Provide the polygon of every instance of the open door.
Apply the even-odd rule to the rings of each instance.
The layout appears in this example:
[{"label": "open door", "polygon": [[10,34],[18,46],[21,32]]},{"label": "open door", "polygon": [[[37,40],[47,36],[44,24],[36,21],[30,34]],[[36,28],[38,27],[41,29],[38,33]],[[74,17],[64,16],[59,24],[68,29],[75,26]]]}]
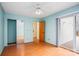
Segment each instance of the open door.
[{"label": "open door", "polygon": [[39,40],[40,42],[44,42],[44,39],[45,35],[44,37],[45,31],[45,22],[44,21],[40,21],[39,24]]},{"label": "open door", "polygon": [[16,23],[17,27],[17,44],[23,44],[24,42],[24,21],[22,20],[17,20],[17,25]]}]

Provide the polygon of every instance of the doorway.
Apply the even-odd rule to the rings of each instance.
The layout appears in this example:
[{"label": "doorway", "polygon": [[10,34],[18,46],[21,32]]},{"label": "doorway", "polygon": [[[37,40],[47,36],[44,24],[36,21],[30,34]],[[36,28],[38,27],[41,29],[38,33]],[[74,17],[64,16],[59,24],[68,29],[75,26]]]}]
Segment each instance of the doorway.
[{"label": "doorway", "polygon": [[38,41],[39,43],[39,22],[33,22],[33,42],[37,43]]},{"label": "doorway", "polygon": [[43,21],[39,21],[41,22],[33,22],[33,42],[39,43],[40,42],[44,42],[45,29],[45,22]]},{"label": "doorway", "polygon": [[8,45],[16,44],[16,20],[8,19]]}]

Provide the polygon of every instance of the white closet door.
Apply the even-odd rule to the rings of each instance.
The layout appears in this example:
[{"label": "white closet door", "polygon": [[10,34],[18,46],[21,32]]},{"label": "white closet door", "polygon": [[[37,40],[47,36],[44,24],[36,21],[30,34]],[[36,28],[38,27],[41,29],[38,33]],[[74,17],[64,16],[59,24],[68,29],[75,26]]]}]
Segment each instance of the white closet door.
[{"label": "white closet door", "polygon": [[72,16],[68,16],[70,17],[65,17],[60,19],[60,39],[59,43],[60,45],[68,42],[69,41],[73,40],[73,36],[74,30],[73,32],[74,27],[74,23],[73,20],[74,22],[74,17]]},{"label": "white closet door", "polygon": [[79,14],[77,14],[76,17],[76,50],[79,50]]}]

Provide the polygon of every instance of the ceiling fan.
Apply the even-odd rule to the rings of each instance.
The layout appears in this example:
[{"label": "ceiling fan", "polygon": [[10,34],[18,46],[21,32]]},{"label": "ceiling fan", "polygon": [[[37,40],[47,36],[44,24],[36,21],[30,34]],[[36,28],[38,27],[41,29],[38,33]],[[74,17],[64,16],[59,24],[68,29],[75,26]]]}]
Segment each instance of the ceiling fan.
[{"label": "ceiling fan", "polygon": [[43,12],[40,6],[40,4],[36,4],[36,9],[35,14],[37,15],[41,15]]}]

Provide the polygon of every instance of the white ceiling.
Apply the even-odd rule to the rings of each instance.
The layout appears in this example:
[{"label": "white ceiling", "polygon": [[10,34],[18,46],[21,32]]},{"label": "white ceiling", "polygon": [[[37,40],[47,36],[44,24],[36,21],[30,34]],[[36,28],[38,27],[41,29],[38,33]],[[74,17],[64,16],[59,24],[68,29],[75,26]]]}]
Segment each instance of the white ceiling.
[{"label": "white ceiling", "polygon": [[[40,18],[50,15],[63,10],[69,8],[78,4],[79,4],[78,2],[3,2],[2,4],[3,8],[6,13],[10,13],[24,16],[27,16]],[[38,15],[35,14],[36,8],[37,7],[36,4],[40,4],[41,10],[44,12],[42,14],[38,16]]]}]

